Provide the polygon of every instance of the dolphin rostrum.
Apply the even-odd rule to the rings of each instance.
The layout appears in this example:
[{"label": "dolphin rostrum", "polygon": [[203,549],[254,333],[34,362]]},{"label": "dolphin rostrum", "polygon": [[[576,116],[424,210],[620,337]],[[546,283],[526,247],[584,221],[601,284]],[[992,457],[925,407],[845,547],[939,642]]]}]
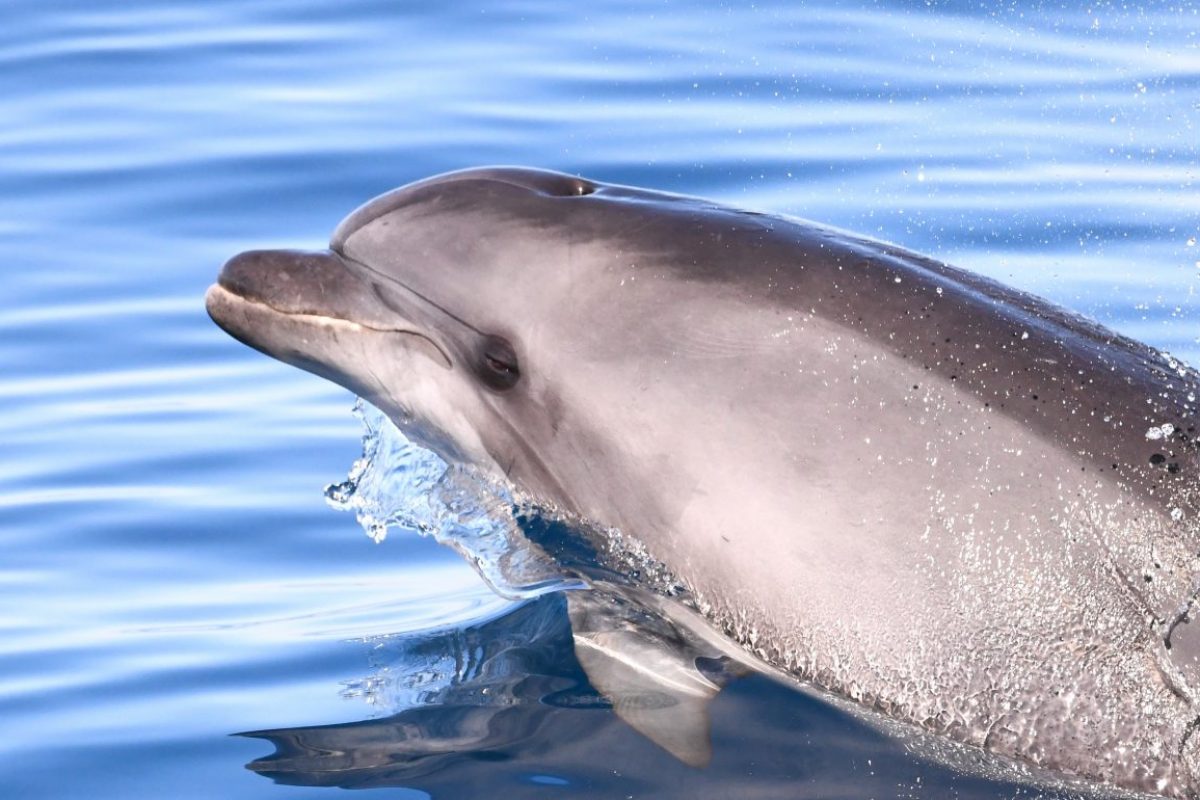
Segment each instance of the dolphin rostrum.
[{"label": "dolphin rostrum", "polygon": [[1200,584],[1197,413],[1200,375],[1176,360],[1033,296],[894,246],[800,220],[750,213],[695,199],[525,168],[466,170],[411,184],[367,202],[339,225],[326,252],[252,251],[231,258],[207,296],[208,312],[232,335],[257,349],[346,386],[383,410],[411,437],[453,463],[473,464],[562,515],[618,531],[671,571],[711,623],[770,664],[899,719],[1059,772],[1182,798],[1200,791],[1200,637],[1191,619]]}]

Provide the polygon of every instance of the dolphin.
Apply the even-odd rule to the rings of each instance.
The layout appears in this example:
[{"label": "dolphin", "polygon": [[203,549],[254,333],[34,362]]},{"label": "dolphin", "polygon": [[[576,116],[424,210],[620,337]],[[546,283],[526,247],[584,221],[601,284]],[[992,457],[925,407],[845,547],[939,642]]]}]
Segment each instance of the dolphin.
[{"label": "dolphin", "polygon": [[1174,359],[1037,297],[890,244],[803,220],[753,213],[702,200],[531,169],[486,167],[420,180],[371,200],[340,222],[326,251],[248,251],[228,260],[207,296],[207,311],[223,329],[254,348],[343,385],[378,407],[416,441],[452,463],[470,464],[565,518],[613,531],[672,574],[710,624],[772,667],[930,731],[1064,774],[1179,798],[1200,793],[1200,637],[1191,621],[1200,585],[1200,460],[1196,431],[1200,374]]}]

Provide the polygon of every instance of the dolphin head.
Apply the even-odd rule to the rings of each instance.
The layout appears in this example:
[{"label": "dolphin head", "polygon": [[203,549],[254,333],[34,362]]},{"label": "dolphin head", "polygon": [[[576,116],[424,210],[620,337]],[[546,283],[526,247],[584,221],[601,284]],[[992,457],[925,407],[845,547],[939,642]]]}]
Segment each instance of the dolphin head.
[{"label": "dolphin head", "polygon": [[554,438],[561,422],[560,378],[586,351],[591,359],[604,357],[582,340],[610,339],[577,310],[586,307],[619,330],[621,316],[639,314],[645,310],[619,305],[612,296],[588,303],[619,283],[597,279],[617,263],[628,266],[624,251],[609,241],[628,221],[638,190],[602,185],[567,175],[530,169],[492,168],[458,172],[411,184],[373,199],[349,215],[335,230],[328,250],[313,252],[281,250],[244,252],[226,263],[205,301],[211,317],[237,339],[272,356],[343,385],[382,409],[412,438],[448,460],[481,464],[507,475],[549,479],[540,459],[547,439]]}]

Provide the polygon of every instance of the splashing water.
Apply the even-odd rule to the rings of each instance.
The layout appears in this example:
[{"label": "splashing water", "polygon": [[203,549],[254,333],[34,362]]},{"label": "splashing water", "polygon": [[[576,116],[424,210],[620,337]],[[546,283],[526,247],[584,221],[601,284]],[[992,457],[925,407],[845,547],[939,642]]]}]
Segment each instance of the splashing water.
[{"label": "splashing water", "polygon": [[353,410],[364,426],[363,455],[354,462],[345,481],[325,487],[326,501],[335,509],[354,512],[367,535],[380,544],[393,528],[430,536],[461,554],[497,594],[510,599],[527,599],[558,590],[586,587],[586,582],[572,575],[525,537],[517,520],[518,505],[508,488],[477,474],[471,467],[448,464],[433,452],[414,445],[383,413],[359,398]]}]

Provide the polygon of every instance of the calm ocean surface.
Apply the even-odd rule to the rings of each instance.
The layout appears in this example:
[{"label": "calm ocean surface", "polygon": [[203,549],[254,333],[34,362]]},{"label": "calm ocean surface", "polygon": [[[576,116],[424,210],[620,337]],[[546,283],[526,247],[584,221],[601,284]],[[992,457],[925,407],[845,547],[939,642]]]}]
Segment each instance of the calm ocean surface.
[{"label": "calm ocean surface", "polygon": [[[321,496],[359,454],[361,429],[346,391],[239,346],[205,317],[202,295],[225,257],[253,246],[321,247],[344,214],[380,191],[445,170],[500,162],[540,166],[806,217],[900,243],[1041,294],[1200,366],[1200,13],[1196,4],[857,3],[718,5],[697,2],[473,3],[140,0],[84,3],[7,0],[0,29],[0,251],[0,720],[0,797],[324,798],[351,784],[396,797],[471,797],[1010,797],[1037,793],[940,767],[811,698],[761,681],[735,685],[713,717],[717,755],[709,774],[679,766],[615,722],[604,707],[548,716],[539,735],[566,738],[581,713],[593,738],[585,760],[548,755],[535,773],[496,754],[406,772],[352,751],[336,764],[287,758],[245,769],[275,750],[267,740],[230,733],[345,724],[365,743],[391,717],[429,698],[417,689],[469,654],[536,629],[551,652],[562,633],[554,597],[510,614],[457,555],[424,538],[394,534],[379,546]],[[570,665],[517,659],[517,666],[574,686]]]}]

